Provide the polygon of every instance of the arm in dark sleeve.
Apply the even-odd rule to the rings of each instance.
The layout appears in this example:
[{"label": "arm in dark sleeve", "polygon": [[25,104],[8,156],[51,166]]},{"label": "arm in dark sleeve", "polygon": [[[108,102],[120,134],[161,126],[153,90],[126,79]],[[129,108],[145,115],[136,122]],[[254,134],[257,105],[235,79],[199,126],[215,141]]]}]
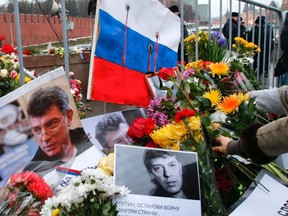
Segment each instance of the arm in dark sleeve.
[{"label": "arm in dark sleeve", "polygon": [[239,155],[245,158],[249,158],[256,163],[263,164],[268,163],[274,160],[277,157],[271,157],[265,154],[258,145],[258,141],[256,135],[258,130],[261,126],[260,124],[256,124],[249,127],[245,129],[241,136],[239,140],[236,141],[232,140],[228,143],[227,149],[227,153],[231,155]]},{"label": "arm in dark sleeve", "polygon": [[280,45],[282,50],[286,53],[288,53],[288,27],[284,27],[280,35]]}]

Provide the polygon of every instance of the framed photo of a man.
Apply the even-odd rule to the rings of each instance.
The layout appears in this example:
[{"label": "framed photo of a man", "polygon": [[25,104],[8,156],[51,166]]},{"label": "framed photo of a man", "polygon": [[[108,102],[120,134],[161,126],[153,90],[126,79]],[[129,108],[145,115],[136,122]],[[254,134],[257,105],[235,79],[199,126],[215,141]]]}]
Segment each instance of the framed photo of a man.
[{"label": "framed photo of a man", "polygon": [[[21,122],[26,122],[28,126],[29,136],[21,143],[29,148],[33,145],[33,151],[27,155],[19,157],[19,153],[11,151],[3,155],[4,160],[18,161],[17,166],[10,164],[10,168],[11,172],[32,171],[38,174],[44,178],[48,184],[57,187],[67,173],[72,173],[68,170],[78,170],[79,174],[81,170],[87,167],[96,166],[103,153],[95,147],[90,141],[81,124],[73,98],[70,92],[70,87],[63,68],[58,68],[34,80],[0,99],[0,108],[17,103],[19,104],[18,109],[23,113]],[[14,114],[8,112],[6,118]],[[21,160],[21,167],[18,166]],[[78,173],[74,172],[75,176]]]},{"label": "framed photo of a man", "polygon": [[128,137],[127,132],[131,123],[132,123],[135,118],[140,117],[145,117],[145,111],[141,108],[136,108],[138,109],[133,109],[115,112],[113,112],[84,119],[81,121],[86,133],[90,134],[91,138],[91,142],[98,148],[106,152],[114,152],[114,147],[116,143],[121,144],[131,145],[133,141]]},{"label": "framed photo of a man", "polygon": [[120,145],[116,144],[115,153],[115,167],[114,176],[116,185],[124,185],[131,191],[126,198],[119,200],[118,206],[125,211],[125,207],[122,202],[135,203],[135,209],[141,205],[137,202],[145,203],[146,207],[149,204],[163,206],[157,210],[157,215],[175,215],[167,210],[173,208],[177,213],[176,215],[189,215],[191,206],[196,215],[201,215],[200,190],[197,154],[193,152],[174,151],[170,150]]}]

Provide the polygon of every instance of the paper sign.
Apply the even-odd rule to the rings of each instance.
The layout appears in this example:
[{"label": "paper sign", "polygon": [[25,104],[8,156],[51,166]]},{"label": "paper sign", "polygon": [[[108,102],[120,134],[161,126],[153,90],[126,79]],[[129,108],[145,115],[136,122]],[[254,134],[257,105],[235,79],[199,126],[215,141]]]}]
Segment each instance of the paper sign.
[{"label": "paper sign", "polygon": [[279,216],[288,215],[288,188],[283,185],[272,178],[266,174],[265,174],[260,181],[262,185],[264,185],[269,191],[265,190],[261,185],[258,185],[245,201],[234,211],[229,216],[255,216],[259,215],[264,216]]}]

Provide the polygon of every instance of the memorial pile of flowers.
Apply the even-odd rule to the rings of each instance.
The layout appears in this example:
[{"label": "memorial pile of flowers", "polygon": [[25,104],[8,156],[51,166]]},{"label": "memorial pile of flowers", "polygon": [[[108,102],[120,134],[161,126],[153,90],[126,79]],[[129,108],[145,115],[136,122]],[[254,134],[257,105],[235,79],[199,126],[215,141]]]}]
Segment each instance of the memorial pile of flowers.
[{"label": "memorial pile of flowers", "polygon": [[90,108],[89,105],[85,103],[82,101],[83,97],[81,91],[81,82],[80,80],[75,78],[75,75],[73,71],[69,72],[69,76],[70,80],[69,79],[70,85],[70,90],[77,108],[80,119],[82,119],[86,117],[86,112],[91,109]]},{"label": "memorial pile of flowers", "polygon": [[[255,181],[256,174],[262,167],[256,164],[247,165],[243,164],[233,157],[228,157],[224,158],[211,150],[211,148],[215,143],[215,138],[220,135],[228,136],[235,139],[239,138],[242,132],[246,127],[260,122],[267,123],[265,119],[259,118],[254,98],[250,98],[247,90],[257,89],[257,85],[252,85],[246,77],[247,84],[239,85],[239,76],[241,73],[245,77],[244,71],[236,70],[240,68],[235,66],[235,61],[241,65],[240,58],[233,61],[221,61],[213,62],[200,53],[199,56],[203,56],[204,60],[199,60],[187,63],[183,76],[177,74],[175,68],[163,68],[155,74],[162,80],[173,82],[171,89],[165,86],[161,89],[166,91],[166,97],[156,98],[151,101],[147,109],[147,118],[136,118],[128,130],[128,134],[134,141],[134,145],[185,151],[193,151],[198,153],[199,173],[200,179],[201,193],[202,215],[224,215],[228,208],[241,196],[252,181]],[[210,40],[205,33],[199,33],[200,37],[200,44],[203,36],[205,41]],[[225,184],[223,182],[223,173],[226,173]],[[239,181],[237,177],[240,171],[241,181]],[[255,168],[256,172],[251,172],[250,168]],[[247,53],[246,58],[250,57],[251,52]],[[224,59],[225,55],[226,50],[221,57]],[[232,200],[230,194],[234,195]],[[215,49],[220,49],[218,45]],[[270,167],[275,167],[275,165],[270,165]],[[207,47],[204,43],[203,47]],[[255,45],[253,48],[256,51]]]},{"label": "memorial pile of flowers", "polygon": [[[203,64],[203,60],[187,64],[183,79],[177,79],[174,69],[169,69],[163,68],[157,74],[161,79],[173,81],[174,85],[172,89],[166,88],[167,92],[166,97],[153,99],[147,109],[147,118],[136,118],[128,130],[128,135],[135,141],[134,145],[139,145],[153,147],[185,151],[194,151],[198,153],[201,191],[201,199],[203,215],[221,215],[226,211],[221,196],[216,186],[215,171],[215,156],[211,150],[212,143],[216,136],[222,133],[228,133],[232,136],[236,136],[240,134],[240,129],[257,121],[256,109],[248,108],[254,104],[254,99],[249,100],[248,95],[244,94],[240,92],[227,95],[226,90],[228,84],[221,81],[230,75],[229,66],[224,63],[210,63],[209,68]],[[217,112],[222,114],[227,120],[225,131],[218,121],[212,121],[210,116]],[[173,96],[173,88],[177,89],[176,96]],[[240,117],[244,115],[248,116],[243,119]],[[233,187],[238,188],[238,185],[233,184]],[[226,93],[223,95],[221,89]],[[238,127],[234,124],[236,120]]]},{"label": "memorial pile of flowers", "polygon": [[[4,44],[0,50],[0,97],[1,97],[18,88],[21,86],[20,75],[18,57],[17,58],[17,53],[14,48],[14,47],[8,44]],[[34,76],[35,75],[30,76],[26,73],[25,72],[24,82],[26,83],[30,81]]]},{"label": "memorial pile of flowers", "polygon": [[38,215],[45,200],[52,196],[52,191],[50,187],[44,180],[44,179],[37,174],[29,171],[25,172],[16,174],[12,174],[4,188],[2,188],[0,194],[1,194],[0,205],[0,215]]},{"label": "memorial pile of flowers", "polygon": [[41,211],[41,216],[61,216],[77,216],[95,215],[112,216],[116,216],[118,212],[116,208],[116,197],[128,195],[129,191],[125,186],[116,186],[113,181],[114,161],[114,154],[109,154],[108,156],[104,157],[100,160],[97,168],[89,168],[82,170],[81,174],[71,180],[70,184],[59,191],[56,195],[51,198],[47,199]]},{"label": "memorial pile of flowers", "polygon": [[184,44],[188,55],[191,61],[195,61],[196,59],[196,47],[198,50],[198,59],[203,59],[201,60],[216,62],[221,61],[224,57],[226,53],[227,40],[218,32],[216,31],[212,32],[210,36],[208,32],[199,31],[198,34],[193,34],[184,39]]}]

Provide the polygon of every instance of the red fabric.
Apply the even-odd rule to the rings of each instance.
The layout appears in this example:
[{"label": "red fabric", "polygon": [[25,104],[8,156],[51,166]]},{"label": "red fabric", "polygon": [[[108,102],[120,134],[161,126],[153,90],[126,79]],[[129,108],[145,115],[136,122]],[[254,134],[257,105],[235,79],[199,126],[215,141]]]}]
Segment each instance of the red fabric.
[{"label": "red fabric", "polygon": [[94,57],[94,66],[92,82],[91,97],[92,100],[96,100],[114,103],[130,105],[142,107],[147,107],[150,101],[148,90],[144,78],[145,74],[139,72],[134,70],[129,69],[100,58]]}]

